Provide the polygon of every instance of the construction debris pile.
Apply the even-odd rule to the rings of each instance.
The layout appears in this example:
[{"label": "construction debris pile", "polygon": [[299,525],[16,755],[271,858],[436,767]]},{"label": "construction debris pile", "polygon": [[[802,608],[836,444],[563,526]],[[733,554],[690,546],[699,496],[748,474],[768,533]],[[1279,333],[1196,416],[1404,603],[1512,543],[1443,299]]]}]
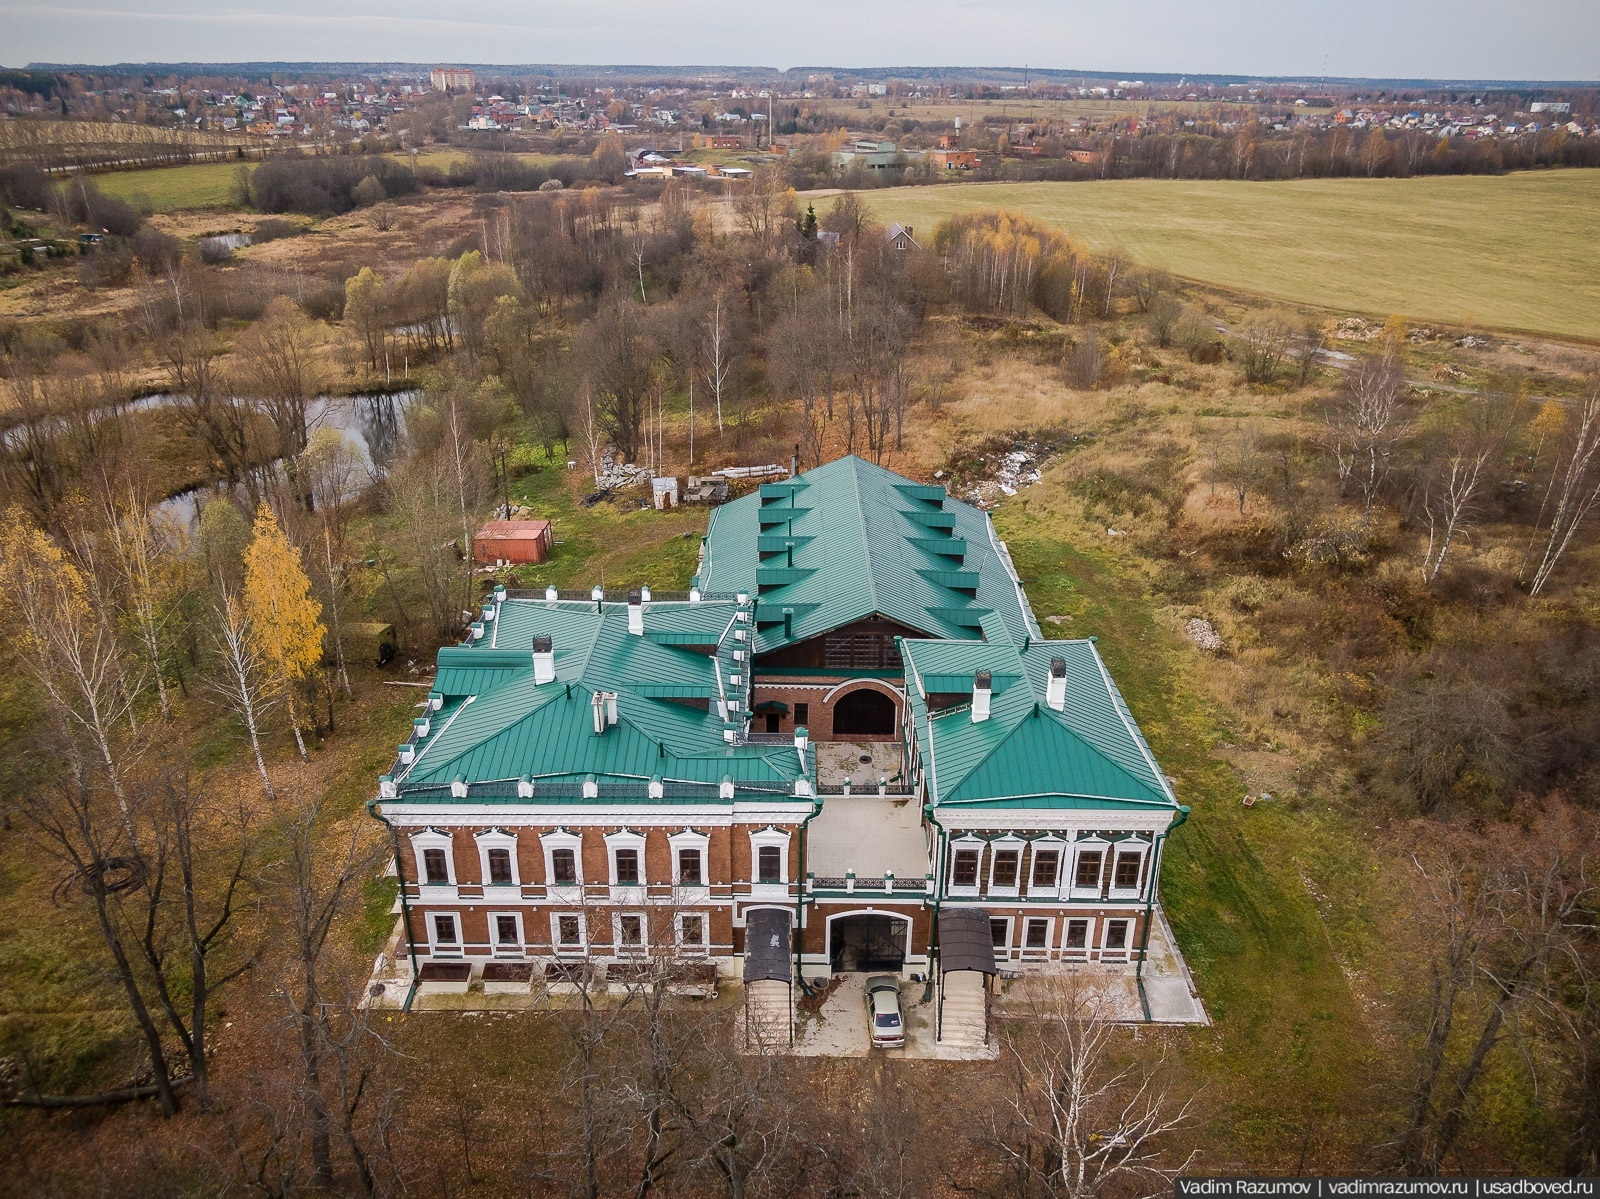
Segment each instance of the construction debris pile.
[{"label": "construction debris pile", "polygon": [[1204,652],[1216,654],[1225,651],[1225,643],[1210,621],[1203,618],[1195,617],[1185,622],[1184,629],[1186,635],[1196,647]]},{"label": "construction debris pile", "polygon": [[934,477],[936,482],[944,482],[962,499],[984,509],[992,508],[1002,496],[1014,496],[1023,488],[1039,484],[1042,480],[1041,470],[1053,446],[1036,442],[1012,449],[982,454],[975,460],[964,463],[959,475],[970,479],[974,474],[983,476],[963,484],[956,472],[937,471]]}]

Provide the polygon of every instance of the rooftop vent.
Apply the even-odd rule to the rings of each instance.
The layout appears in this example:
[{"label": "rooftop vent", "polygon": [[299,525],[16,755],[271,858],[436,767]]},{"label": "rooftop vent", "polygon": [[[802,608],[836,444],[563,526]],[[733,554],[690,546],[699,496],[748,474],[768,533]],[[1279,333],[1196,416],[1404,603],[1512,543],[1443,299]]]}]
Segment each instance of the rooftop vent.
[{"label": "rooftop vent", "polygon": [[540,685],[554,681],[555,673],[552,636],[540,635],[532,638],[532,653],[535,685]]},{"label": "rooftop vent", "polygon": [[990,716],[992,689],[992,676],[989,670],[980,670],[975,672],[971,708],[971,720],[976,723],[988,720]]},{"label": "rooftop vent", "polygon": [[1050,662],[1050,674],[1047,687],[1047,704],[1051,708],[1060,712],[1064,708],[1066,689],[1066,667],[1065,658],[1055,656]]}]

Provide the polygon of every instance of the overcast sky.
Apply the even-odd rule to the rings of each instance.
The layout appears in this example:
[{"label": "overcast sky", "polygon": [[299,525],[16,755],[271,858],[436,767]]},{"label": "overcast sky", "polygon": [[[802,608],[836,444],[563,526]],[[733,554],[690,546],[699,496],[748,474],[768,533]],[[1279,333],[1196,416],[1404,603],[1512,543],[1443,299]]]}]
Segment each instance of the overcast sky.
[{"label": "overcast sky", "polygon": [[1117,72],[1181,72],[1259,75],[1600,80],[1600,0],[917,0],[766,0],[253,0],[0,0],[0,61],[11,67],[31,62],[98,63],[154,61],[377,61],[493,63],[702,64],[865,67],[905,65],[1030,66]]}]

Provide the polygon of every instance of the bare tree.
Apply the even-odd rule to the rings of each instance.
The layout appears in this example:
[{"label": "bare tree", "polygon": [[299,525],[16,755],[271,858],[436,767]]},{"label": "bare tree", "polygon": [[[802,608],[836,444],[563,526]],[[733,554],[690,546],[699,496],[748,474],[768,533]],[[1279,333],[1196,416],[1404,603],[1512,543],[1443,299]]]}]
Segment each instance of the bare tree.
[{"label": "bare tree", "polygon": [[724,390],[733,366],[734,356],[733,328],[729,306],[722,289],[718,289],[713,296],[713,302],[703,325],[701,358],[704,377],[713,394],[716,411],[719,440],[724,432]]},{"label": "bare tree", "polygon": [[1570,546],[1583,523],[1600,501],[1600,410],[1600,383],[1597,383],[1579,405],[1573,429],[1555,465],[1548,496],[1554,500],[1543,553],[1529,580],[1529,593],[1536,596],[1542,591],[1559,562]]},{"label": "bare tree", "polygon": [[1259,384],[1270,384],[1275,381],[1294,342],[1294,334],[1288,321],[1282,314],[1270,312],[1255,315],[1242,324],[1235,339],[1243,363],[1246,382]]},{"label": "bare tree", "polygon": [[1225,451],[1221,454],[1218,465],[1220,475],[1234,493],[1237,500],[1239,517],[1244,517],[1248,495],[1264,476],[1266,471],[1259,452],[1259,438],[1255,429],[1242,425],[1237,425]]},{"label": "bare tree", "polygon": [[1425,469],[1419,503],[1427,520],[1428,537],[1420,570],[1423,583],[1430,587],[1437,578],[1456,536],[1471,524],[1490,465],[1497,458],[1505,442],[1515,409],[1506,397],[1481,395],[1474,402],[1475,410],[1466,422],[1448,433],[1441,457]]},{"label": "bare tree", "polygon": [[1006,1079],[1000,1096],[989,1110],[988,1147],[997,1154],[1015,1195],[1087,1199],[1107,1192],[1162,1193],[1194,1159],[1168,1149],[1168,1144],[1191,1117],[1195,1098],[1179,1101],[1158,1067],[1125,1058],[1106,998],[1083,987],[1075,975],[1048,978],[1023,1016],[1001,1037]]},{"label": "bare tree", "polygon": [[1402,1168],[1410,1175],[1438,1175],[1467,1125],[1473,1099],[1494,1050],[1511,1032],[1524,1010],[1549,992],[1553,970],[1576,939],[1587,933],[1595,895],[1596,843],[1592,826],[1579,833],[1574,824],[1550,821],[1529,835],[1503,828],[1468,845],[1435,837],[1428,850],[1412,856],[1422,905],[1426,966],[1418,1012],[1420,1037],[1403,1125],[1393,1145]]},{"label": "bare tree", "polygon": [[269,672],[256,647],[244,605],[223,585],[215,607],[214,646],[222,668],[210,685],[243,723],[267,799],[275,802],[276,796],[260,743],[262,722],[278,698],[269,681]]},{"label": "bare tree", "polygon": [[1352,484],[1359,489],[1363,502],[1363,517],[1369,515],[1391,472],[1395,452],[1409,430],[1409,421],[1403,407],[1404,382],[1397,359],[1390,353],[1361,360],[1348,373],[1343,389],[1324,415],[1324,427],[1327,443],[1335,458],[1342,493]]}]

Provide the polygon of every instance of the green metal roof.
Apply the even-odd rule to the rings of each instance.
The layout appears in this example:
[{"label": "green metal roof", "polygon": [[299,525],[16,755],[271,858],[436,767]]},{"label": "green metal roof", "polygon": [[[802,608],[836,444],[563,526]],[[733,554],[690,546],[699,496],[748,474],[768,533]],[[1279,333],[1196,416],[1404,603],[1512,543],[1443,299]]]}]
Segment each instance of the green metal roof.
[{"label": "green metal roof", "polygon": [[[880,615],[933,637],[974,639],[983,615],[996,612],[1017,637],[1039,634],[984,511],[949,498],[942,487],[919,484],[851,455],[726,504],[712,513],[699,582],[706,591],[747,593],[757,598],[758,653],[806,639],[861,619]],[[789,635],[785,637],[780,612],[792,608]]]},{"label": "green metal roof", "polygon": [[[1084,807],[1102,804],[1175,807],[1175,799],[1091,641],[1012,640],[1004,621],[986,620],[983,628],[988,640],[981,643],[906,639],[900,645],[907,664],[907,691],[915,736],[928,782],[929,798],[937,805],[1034,806]],[[935,712],[928,707],[928,694],[970,693],[978,670],[991,671],[992,683],[989,719],[973,722],[970,701]],[[1048,707],[1047,688],[1052,659],[1059,657],[1066,663],[1066,699],[1060,711]]]},{"label": "green metal roof", "polygon": [[[434,690],[443,702],[429,717],[428,736],[413,740],[414,760],[396,766],[393,777],[400,795],[435,800],[455,782],[466,782],[470,792],[497,792],[493,784],[519,780],[578,783],[591,774],[604,786],[658,779],[666,783],[716,785],[730,778],[738,789],[772,796],[792,794],[797,780],[808,777],[792,744],[727,742],[719,700],[739,700],[734,723],[742,734],[742,710],[748,706],[749,664],[733,660],[737,629],[753,630],[733,601],[653,602],[643,606],[643,636],[629,633],[627,604],[509,598],[499,604],[483,638],[440,650]],[[555,679],[535,683],[531,642],[538,636],[551,637]],[[598,734],[594,730],[594,694],[616,693],[617,721]]]}]

